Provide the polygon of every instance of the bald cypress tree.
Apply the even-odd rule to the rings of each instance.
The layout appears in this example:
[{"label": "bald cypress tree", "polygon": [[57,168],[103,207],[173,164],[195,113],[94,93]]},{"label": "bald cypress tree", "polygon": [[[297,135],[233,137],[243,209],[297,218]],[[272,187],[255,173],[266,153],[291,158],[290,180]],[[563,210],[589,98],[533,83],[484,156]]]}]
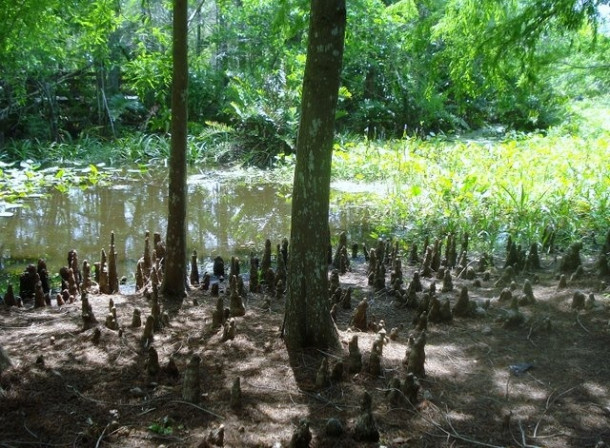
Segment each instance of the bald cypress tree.
[{"label": "bald cypress tree", "polygon": [[345,0],[312,0],[307,55],[303,84],[292,203],[291,239],[287,283],[288,287],[284,331],[285,342],[289,348],[296,349],[306,347],[338,347],[337,331],[331,318],[328,297],[328,259],[329,229],[328,225],[331,165],[335,118],[342,66],[346,20]]},{"label": "bald cypress tree", "polygon": [[173,55],[171,145],[169,165],[168,223],[166,240],[167,248],[164,265],[165,273],[162,288],[162,293],[166,299],[180,303],[185,295],[187,265],[186,242],[187,165],[186,160],[187,126],[188,115],[187,111],[188,99],[187,93],[188,85],[187,40],[187,0],[174,0],[173,23]]}]

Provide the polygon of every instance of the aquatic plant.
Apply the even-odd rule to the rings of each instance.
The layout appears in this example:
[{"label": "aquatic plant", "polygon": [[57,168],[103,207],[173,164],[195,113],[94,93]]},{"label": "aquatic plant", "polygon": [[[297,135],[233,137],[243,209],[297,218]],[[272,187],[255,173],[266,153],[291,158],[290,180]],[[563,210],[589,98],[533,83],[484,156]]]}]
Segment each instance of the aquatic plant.
[{"label": "aquatic plant", "polygon": [[95,165],[51,166],[44,168],[40,163],[29,160],[8,163],[0,161],[0,213],[4,216],[10,216],[9,205],[21,199],[43,194],[48,188],[53,187],[62,192],[66,191],[72,186],[87,187],[108,179],[109,173],[104,170],[104,164]]},{"label": "aquatic plant", "polygon": [[387,190],[376,200],[368,199],[367,208],[376,235],[384,233],[408,233],[421,235],[468,231],[479,235],[478,240],[486,243],[489,250],[497,249],[509,234],[525,246],[542,241],[545,228],[555,229],[556,243],[565,245],[572,240],[606,232],[610,201],[610,177],[604,167],[610,165],[610,131],[582,137],[567,134],[549,135],[513,135],[500,140],[431,138],[424,140],[409,138],[380,142],[365,139],[341,141],[335,147],[333,166],[334,179],[356,179],[363,183],[383,182]]}]

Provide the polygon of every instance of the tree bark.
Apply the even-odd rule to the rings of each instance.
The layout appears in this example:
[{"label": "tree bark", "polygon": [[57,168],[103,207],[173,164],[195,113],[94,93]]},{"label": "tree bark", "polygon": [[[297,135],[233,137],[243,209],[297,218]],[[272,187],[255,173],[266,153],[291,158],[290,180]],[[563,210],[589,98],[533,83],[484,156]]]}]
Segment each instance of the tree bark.
[{"label": "tree bark", "polygon": [[312,0],[307,57],[303,83],[301,113],[298,138],[292,202],[291,238],[287,284],[288,288],[284,330],[284,339],[288,348],[297,349],[306,347],[335,348],[339,346],[336,328],[331,318],[328,294],[328,250],[329,232],[328,228],[331,165],[335,118],[342,65],[346,19],[345,0]]},{"label": "tree bark", "polygon": [[172,94],[171,147],[169,166],[168,223],[166,240],[167,250],[164,264],[165,272],[162,288],[162,293],[166,298],[180,303],[185,295],[187,267],[186,234],[187,165],[186,160],[187,128],[188,117],[187,112],[188,97],[187,95],[188,81],[187,42],[187,0],[174,0],[173,15],[173,75]]}]

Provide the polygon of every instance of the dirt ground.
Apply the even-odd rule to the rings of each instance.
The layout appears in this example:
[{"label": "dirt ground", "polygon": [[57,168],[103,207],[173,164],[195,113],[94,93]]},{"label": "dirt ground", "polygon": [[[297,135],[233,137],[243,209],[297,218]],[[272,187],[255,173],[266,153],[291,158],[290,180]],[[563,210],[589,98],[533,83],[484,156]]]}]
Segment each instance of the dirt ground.
[{"label": "dirt ground", "polygon": [[[0,447],[200,447],[220,445],[210,434],[223,427],[225,447],[286,447],[301,419],[308,419],[312,434],[311,447],[599,447],[610,445],[610,299],[603,283],[592,273],[558,290],[557,264],[543,259],[547,269],[534,275],[517,275],[514,294],[518,295],[526,278],[532,279],[535,304],[518,308],[526,319],[519,326],[504,325],[511,304],[498,301],[502,288],[494,286],[501,269],[492,269],[492,278],[475,287],[472,280],[454,279],[454,290],[441,292],[441,279],[422,278],[424,288],[436,281],[438,298],[455,303],[462,284],[468,286],[470,300],[482,305],[489,299],[489,307],[474,317],[455,317],[450,324],[428,324],[425,369],[416,403],[388,398],[390,379],[406,377],[404,358],[416,311],[399,304],[390,294],[375,292],[367,285],[365,260],[352,260],[351,271],[340,277],[341,287],[354,287],[351,310],[338,309],[337,326],[344,349],[341,353],[305,352],[289,356],[279,335],[283,317],[283,299],[272,298],[270,310],[264,306],[264,294],[249,294],[245,297],[246,315],[236,318],[236,337],[223,343],[222,332],[210,329],[215,300],[208,291],[192,290],[168,326],[153,336],[161,369],[155,376],[146,372],[148,350],[141,345],[142,328],[131,328],[133,308],[141,309],[144,322],[152,304],[140,294],[89,297],[101,331],[99,342],[93,342],[95,328],[82,331],[81,302],[41,309],[0,307],[0,343],[13,363],[0,378]],[[376,332],[357,332],[348,326],[355,305],[364,297],[369,298],[368,321],[384,320],[387,331],[398,328],[397,339],[388,341],[383,350],[381,375],[368,374],[369,356]],[[342,380],[316,388],[316,373],[323,357],[327,357],[331,366],[347,355],[347,343],[357,333],[364,366],[359,374],[344,373]],[[380,434],[379,442],[356,441],[354,431],[364,390],[372,396],[372,412]],[[181,392],[186,365],[195,353],[200,356],[201,397],[198,403],[184,402]],[[110,330],[103,325],[111,298],[114,302],[122,332]],[[572,309],[574,291],[595,295],[583,310]],[[231,387],[238,376],[241,384],[241,406],[231,406]],[[339,436],[327,435],[327,421],[332,418],[339,420]],[[403,263],[404,278],[410,280],[416,267]],[[179,374],[166,368],[171,357],[175,362]],[[524,373],[516,370],[520,365],[529,367]],[[593,272],[591,264],[584,271]]]}]

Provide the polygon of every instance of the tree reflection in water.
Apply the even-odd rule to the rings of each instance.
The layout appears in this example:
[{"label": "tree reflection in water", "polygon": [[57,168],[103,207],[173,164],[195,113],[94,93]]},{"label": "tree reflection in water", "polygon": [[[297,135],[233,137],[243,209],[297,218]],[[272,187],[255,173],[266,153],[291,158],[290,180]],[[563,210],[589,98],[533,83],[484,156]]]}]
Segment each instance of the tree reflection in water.
[{"label": "tree reflection in water", "polygon": [[[26,200],[23,207],[16,209],[13,217],[0,218],[0,253],[4,266],[14,266],[13,271],[22,271],[27,263],[45,257],[52,275],[65,265],[68,250],[77,249],[81,262],[86,259],[92,263],[99,260],[101,248],[108,250],[111,231],[115,233],[119,275],[128,277],[128,284],[133,285],[135,266],[144,249],[144,231],[159,232],[164,238],[167,222],[166,179],[162,176],[151,176],[143,180],[118,182],[111,185],[91,187],[87,189],[73,188],[66,193],[52,191],[45,198],[33,198]],[[276,244],[289,235],[290,203],[289,199],[290,185],[241,181],[210,180],[202,175],[189,177],[188,227],[187,244],[188,254],[196,250],[204,265],[218,255],[228,258],[234,254],[245,258],[253,251],[260,255],[267,237]],[[354,241],[361,242],[365,238],[366,210],[343,204],[334,207],[331,216],[331,232],[352,229]]]}]

